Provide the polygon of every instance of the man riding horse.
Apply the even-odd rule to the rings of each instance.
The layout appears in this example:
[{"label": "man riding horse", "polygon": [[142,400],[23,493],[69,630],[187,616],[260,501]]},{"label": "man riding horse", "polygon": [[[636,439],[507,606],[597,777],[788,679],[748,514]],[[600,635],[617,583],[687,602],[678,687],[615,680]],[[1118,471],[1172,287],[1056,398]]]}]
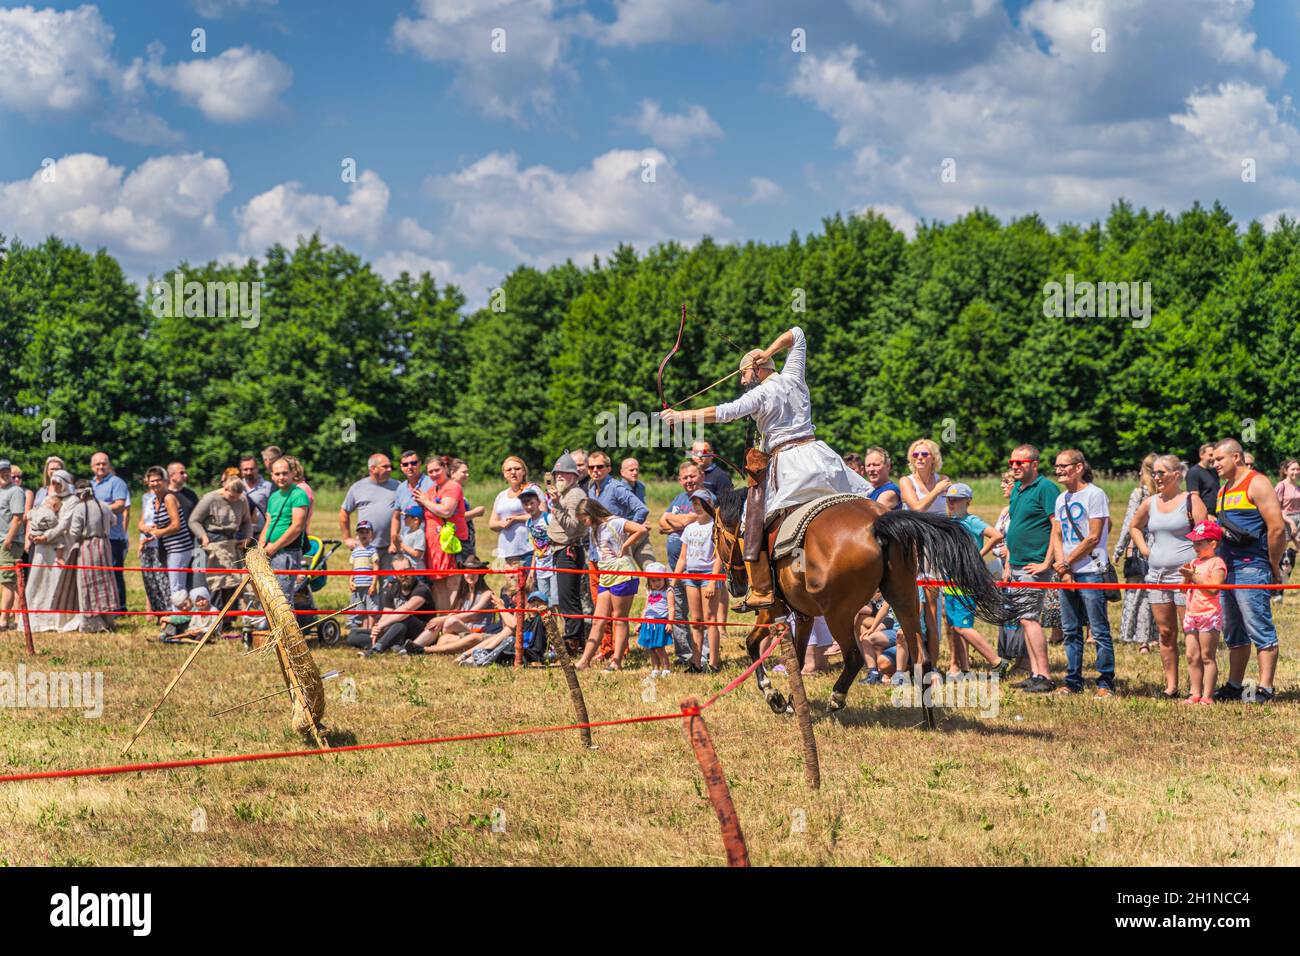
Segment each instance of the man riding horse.
[{"label": "man riding horse", "polygon": [[[869,493],[872,485],[845,465],[842,458],[823,441],[814,437],[809,390],[806,381],[807,344],[803,329],[795,327],[779,335],[768,348],[749,351],[739,365],[744,395],[732,402],[690,411],[664,410],[661,418],[670,428],[679,422],[723,423],[752,417],[759,435],[758,447],[747,449],[745,467],[748,484],[743,542],[750,591],[736,611],[765,609],[774,606],[773,579],[764,530],[783,511],[833,493]],[[788,348],[790,353],[779,373],[772,357]]]}]

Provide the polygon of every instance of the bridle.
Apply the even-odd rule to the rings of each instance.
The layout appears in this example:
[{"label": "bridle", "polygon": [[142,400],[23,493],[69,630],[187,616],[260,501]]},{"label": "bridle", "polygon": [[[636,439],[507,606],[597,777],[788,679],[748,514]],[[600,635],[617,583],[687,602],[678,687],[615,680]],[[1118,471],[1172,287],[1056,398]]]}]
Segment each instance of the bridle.
[{"label": "bridle", "polygon": [[[715,545],[723,559],[723,564],[728,581],[728,585],[733,594],[739,594],[736,585],[736,579],[738,575],[737,565],[734,559],[738,549],[742,547],[742,540],[739,532],[740,522],[738,518],[735,530],[726,529],[719,515],[715,517],[714,524]],[[725,553],[722,547],[722,543],[726,544]]]}]

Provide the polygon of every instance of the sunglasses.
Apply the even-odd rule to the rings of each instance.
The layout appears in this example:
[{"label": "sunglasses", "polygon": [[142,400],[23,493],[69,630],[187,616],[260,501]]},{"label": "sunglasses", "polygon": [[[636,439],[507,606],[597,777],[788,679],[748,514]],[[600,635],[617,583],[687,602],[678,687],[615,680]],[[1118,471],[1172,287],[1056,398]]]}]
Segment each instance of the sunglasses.
[{"label": "sunglasses", "polygon": [[911,454],[912,459],[922,459],[931,457],[931,453],[927,451],[916,451]]},{"label": "sunglasses", "polygon": [[1010,459],[1008,464],[1012,467],[1020,466],[1022,467],[1038,461],[1040,459]]},{"label": "sunglasses", "polygon": [[609,468],[609,465],[601,464],[592,464],[588,465],[588,470],[605,470]]},{"label": "sunglasses", "polygon": [[418,467],[420,463],[417,459],[413,461],[403,461],[400,463],[403,468],[412,467]]},{"label": "sunglasses", "polygon": [[1081,462],[1070,462],[1068,463],[1059,463],[1054,466],[1054,470],[1058,472],[1066,471],[1075,466],[1083,463]]}]

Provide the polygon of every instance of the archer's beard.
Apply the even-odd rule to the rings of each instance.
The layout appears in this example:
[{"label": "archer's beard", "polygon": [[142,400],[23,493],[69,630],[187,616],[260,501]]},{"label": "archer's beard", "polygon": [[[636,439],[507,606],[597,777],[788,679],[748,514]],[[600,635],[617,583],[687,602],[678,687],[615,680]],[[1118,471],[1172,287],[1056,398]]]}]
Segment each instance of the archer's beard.
[{"label": "archer's beard", "polygon": [[751,380],[747,382],[742,381],[742,389],[746,392],[750,391],[754,388],[759,384],[756,380]]}]

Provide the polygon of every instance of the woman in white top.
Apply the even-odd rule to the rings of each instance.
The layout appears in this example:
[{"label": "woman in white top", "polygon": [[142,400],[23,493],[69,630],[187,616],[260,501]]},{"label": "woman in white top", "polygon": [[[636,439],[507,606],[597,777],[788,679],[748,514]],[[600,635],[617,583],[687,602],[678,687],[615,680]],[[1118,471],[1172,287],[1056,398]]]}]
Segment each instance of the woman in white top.
[{"label": "woman in white top", "polygon": [[[899,483],[903,507],[908,510],[931,513],[947,518],[946,493],[952,483],[948,476],[941,474],[942,458],[938,444],[928,438],[921,438],[912,443],[908,451],[908,463],[910,471]],[[940,593],[938,588],[922,588],[922,608],[929,652],[932,661],[938,661],[940,635]],[[906,651],[899,646],[898,672],[906,671]],[[922,568],[922,576],[929,577],[928,569]]]},{"label": "woman in white top", "polygon": [[527,527],[529,516],[518,499],[523,490],[533,490],[538,496],[539,500],[546,501],[541,491],[535,484],[527,483],[528,472],[523,460],[515,456],[509,456],[503,462],[502,473],[509,486],[497,495],[489,521],[489,527],[498,533],[497,553],[510,568],[527,564],[532,554],[532,548]]}]

